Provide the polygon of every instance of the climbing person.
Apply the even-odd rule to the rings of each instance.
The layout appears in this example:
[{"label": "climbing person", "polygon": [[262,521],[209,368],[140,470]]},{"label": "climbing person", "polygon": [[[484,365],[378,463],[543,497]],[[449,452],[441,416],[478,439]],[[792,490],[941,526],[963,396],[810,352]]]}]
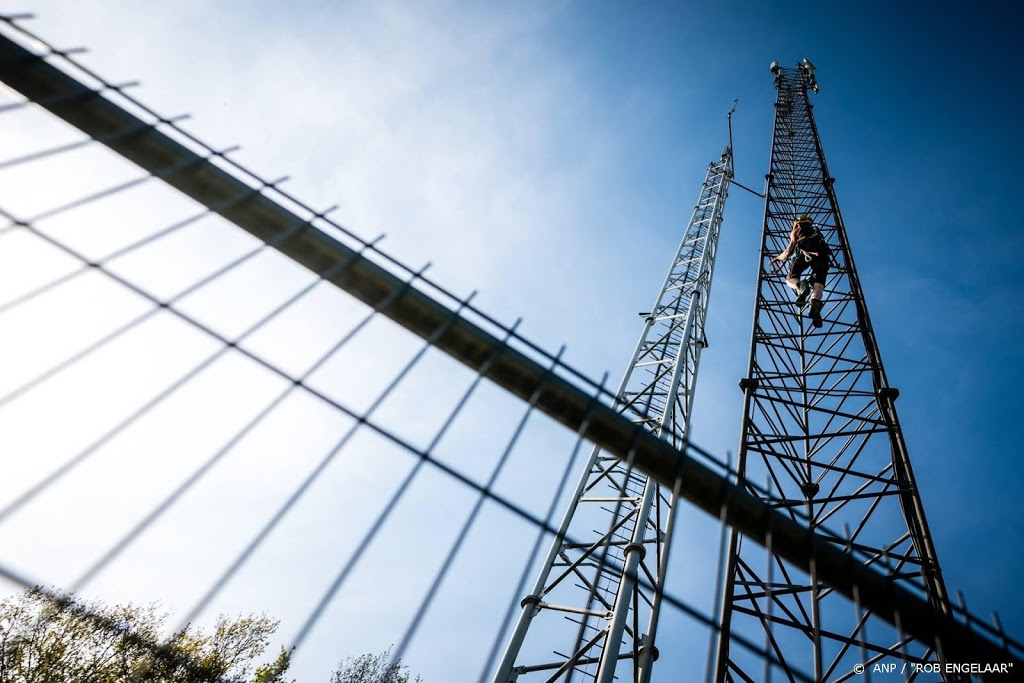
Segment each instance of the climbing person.
[{"label": "climbing person", "polygon": [[[772,263],[782,264],[791,257],[790,269],[785,283],[796,292],[796,305],[802,308],[810,297],[810,307],[809,314],[815,327],[822,327],[821,309],[824,286],[829,268],[831,252],[823,235],[808,215],[802,215],[794,221],[790,236],[790,240],[785,250],[773,259]],[[801,274],[810,267],[810,278],[801,280]]]}]

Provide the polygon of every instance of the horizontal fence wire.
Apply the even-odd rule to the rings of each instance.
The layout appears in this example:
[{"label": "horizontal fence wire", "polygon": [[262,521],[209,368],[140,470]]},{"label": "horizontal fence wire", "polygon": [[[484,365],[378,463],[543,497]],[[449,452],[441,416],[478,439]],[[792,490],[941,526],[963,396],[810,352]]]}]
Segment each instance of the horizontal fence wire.
[{"label": "horizontal fence wire", "polygon": [[[176,119],[160,117],[125,92],[25,31],[9,16],[0,39],[0,80],[22,95],[0,103],[0,128],[13,151],[0,160],[0,252],[4,267],[0,325],[5,342],[0,407],[15,429],[5,430],[3,453],[14,454],[0,490],[0,574],[19,586],[52,585],[58,600],[65,592],[118,595],[115,577],[146,572],[147,563],[185,566],[173,556],[215,546],[173,596],[185,609],[179,628],[233,602],[249,574],[289,575],[281,558],[302,547],[324,554],[315,578],[288,579],[277,602],[291,617],[290,645],[302,652],[323,649],[340,616],[375,614],[406,661],[426,661],[426,623],[457,624],[478,654],[449,680],[486,680],[542,546],[557,531],[552,518],[565,503],[565,485],[587,447],[595,444],[668,487],[704,513],[703,523],[731,526],[827,583],[924,642],[940,641],[949,657],[962,661],[1019,661],[1022,645],[958,608],[956,621],[934,612],[920,596],[893,588],[832,537],[809,534],[799,512],[780,513],[736,485],[731,469],[690,443],[682,453],[619,415],[608,390],[472,305],[377,248],[282,190],[284,179],[267,182],[185,132]],[[708,642],[717,631],[714,607],[680,589],[663,600]],[[737,644],[771,668],[778,660],[764,646],[740,639]],[[460,611],[476,590],[479,608]],[[430,655],[445,663],[445,653],[432,642]],[[805,672],[786,672],[796,680],[812,680]]]}]

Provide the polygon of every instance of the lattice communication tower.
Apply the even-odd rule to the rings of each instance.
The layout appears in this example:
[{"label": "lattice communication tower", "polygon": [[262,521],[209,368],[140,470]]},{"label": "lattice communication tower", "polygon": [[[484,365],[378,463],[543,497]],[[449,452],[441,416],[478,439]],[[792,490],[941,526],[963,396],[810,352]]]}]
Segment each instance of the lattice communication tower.
[{"label": "lattice communication tower", "polygon": [[[738,461],[741,477],[758,486],[765,501],[898,585],[927,599],[938,611],[949,612],[949,604],[895,408],[898,391],[888,384],[807,92],[818,90],[813,67],[806,59],[794,69],[772,65],[777,95],[770,171],[768,175],[749,369],[741,384],[745,396]],[[729,648],[732,635],[740,632],[759,639],[781,659],[782,680],[790,668],[813,671],[814,680],[835,680],[852,671],[856,662],[872,663],[891,658],[918,664],[944,659],[942,651],[917,644],[899,629],[871,618],[871,612],[840,595],[811,572],[801,571],[733,533],[730,543],[716,681],[770,681],[773,668],[766,662],[753,662]],[[771,267],[770,260],[787,246],[793,221],[806,213],[824,233],[833,254],[820,329],[813,326],[785,283],[786,273]]]},{"label": "lattice communication tower", "polygon": [[[595,447],[531,593],[522,599],[522,609],[496,676],[495,683],[528,680],[569,681],[579,674],[607,683],[617,676],[640,681],[648,681],[657,653],[654,644],[679,493],[657,483],[621,460]],[[709,165],[695,209],[651,311],[644,313],[645,325],[617,393],[616,410],[679,449],[687,443],[701,350],[706,346],[705,321],[723,211],[733,173],[731,147],[725,147],[720,159]],[[544,647],[529,650],[528,635],[543,638]],[[583,541],[570,543],[565,540],[568,533]],[[561,649],[546,651],[553,643]]]}]

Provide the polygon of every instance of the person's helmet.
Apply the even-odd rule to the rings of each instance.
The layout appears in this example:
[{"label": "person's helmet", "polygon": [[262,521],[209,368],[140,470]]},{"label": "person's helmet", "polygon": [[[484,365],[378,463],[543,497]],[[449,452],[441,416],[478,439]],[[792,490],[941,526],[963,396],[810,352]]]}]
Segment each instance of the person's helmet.
[{"label": "person's helmet", "polygon": [[801,224],[813,224],[813,220],[809,216],[805,215],[801,215],[801,216],[793,222],[793,228]]}]

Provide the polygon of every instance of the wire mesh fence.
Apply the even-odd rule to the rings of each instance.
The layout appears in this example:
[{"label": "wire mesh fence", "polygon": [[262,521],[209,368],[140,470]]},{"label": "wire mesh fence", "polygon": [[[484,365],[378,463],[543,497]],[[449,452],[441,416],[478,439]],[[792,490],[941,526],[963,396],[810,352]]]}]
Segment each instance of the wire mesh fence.
[{"label": "wire mesh fence", "polygon": [[[1022,646],[960,611],[956,621],[939,616],[919,597],[893,588],[827,539],[809,534],[798,516],[780,515],[740,487],[727,466],[689,443],[682,452],[619,415],[604,381],[590,380],[472,304],[430,280],[428,266],[409,268],[330,219],[330,211],[308,207],[283,189],[284,179],[264,180],[131,97],[128,87],[111,84],[21,28],[15,16],[0,23],[0,78],[8,87],[0,104],[0,359],[0,571],[12,590],[34,586],[112,601],[157,599],[176,608],[176,628],[227,611],[265,611],[279,616],[301,680],[326,680],[329,667],[345,655],[388,648],[430,680],[488,680],[543,548],[550,544],[579,468],[595,445],[675,491],[686,501],[679,533],[687,537],[672,562],[680,577],[665,597],[654,680],[706,679],[717,630],[716,596],[723,528],[732,527],[802,568],[927,643],[938,639],[956,661],[1017,663]],[[762,644],[739,639],[742,655],[778,670],[776,656]],[[521,680],[555,680],[558,671],[520,672]],[[813,680],[806,670],[777,672],[788,680]]]}]

